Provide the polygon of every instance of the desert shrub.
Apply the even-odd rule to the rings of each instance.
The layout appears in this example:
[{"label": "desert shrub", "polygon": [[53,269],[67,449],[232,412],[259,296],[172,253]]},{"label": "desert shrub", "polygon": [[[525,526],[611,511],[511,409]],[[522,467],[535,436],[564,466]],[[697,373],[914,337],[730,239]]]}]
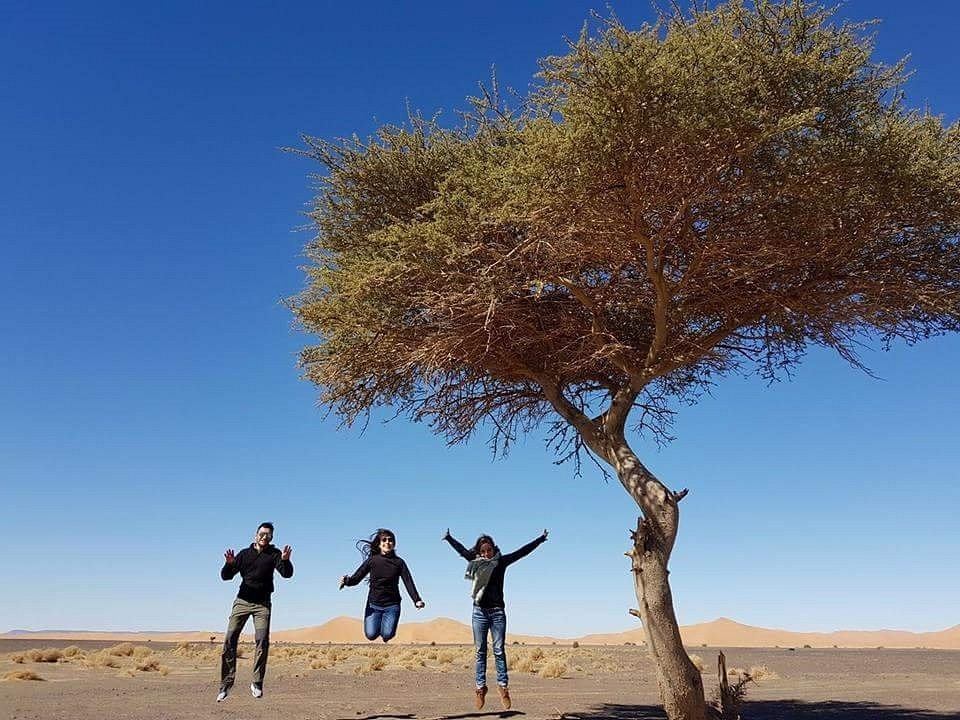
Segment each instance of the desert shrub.
[{"label": "desert shrub", "polygon": [[544,653],[542,649],[537,647],[530,650],[530,657],[533,661],[537,661],[543,659]]},{"label": "desert shrub", "polygon": [[567,663],[562,659],[558,658],[554,658],[545,663],[538,673],[539,677],[544,678],[558,678],[563,676],[568,670]]},{"label": "desert shrub", "polygon": [[807,644],[804,644],[803,647],[805,649],[811,649],[811,645]]},{"label": "desert shrub", "polygon": [[158,660],[154,658],[144,658],[135,664],[136,671],[147,672],[159,672],[161,666]]},{"label": "desert shrub", "polygon": [[579,648],[580,646],[579,642],[577,641],[573,641],[572,646],[575,649]]},{"label": "desert shrub", "polygon": [[54,648],[47,648],[45,649],[30,649],[25,652],[25,658],[31,662],[46,662],[50,663],[57,662],[64,657],[62,650]]},{"label": "desert shrub", "polygon": [[779,679],[780,676],[775,672],[770,670],[764,665],[760,666],[753,666],[749,669],[748,674],[754,681],[759,682],[765,680],[770,680]]},{"label": "desert shrub", "polygon": [[120,667],[119,661],[105,649],[91,654],[85,659],[83,663],[85,667],[105,667],[116,668]]},{"label": "desert shrub", "polygon": [[518,672],[534,672],[535,668],[535,662],[530,654],[519,654],[511,661],[513,662],[508,661],[508,666],[512,669]]},{"label": "desert shrub", "polygon": [[14,654],[11,658],[12,663],[23,664],[26,659],[24,654]]},{"label": "desert shrub", "polygon": [[153,649],[143,646],[137,646],[133,648],[132,656],[136,659],[142,659],[153,654]]},{"label": "desert shrub", "polygon": [[317,670],[326,669],[331,666],[330,660],[318,658],[312,660],[310,664],[311,669]]},{"label": "desert shrub", "polygon": [[700,656],[692,653],[689,657],[691,661],[698,671],[703,672],[705,666],[704,662]]},{"label": "desert shrub", "polygon": [[166,676],[170,673],[170,669],[166,666],[161,665],[158,670],[158,673],[162,676]]},{"label": "desert shrub", "polygon": [[64,657],[68,658],[72,658],[77,656],[81,656],[85,653],[77,646],[72,645],[64,648],[62,652]]},{"label": "desert shrub", "polygon": [[134,652],[134,646],[130,643],[122,643],[108,648],[103,651],[109,655],[121,657],[124,656],[131,656]]},{"label": "desert shrub", "polygon": [[743,676],[748,675],[747,671],[742,668],[732,667],[727,670],[728,677],[739,677]]},{"label": "desert shrub", "polygon": [[438,662],[442,664],[449,664],[453,662],[456,656],[454,652],[450,650],[445,650],[438,653],[437,658]]},{"label": "desert shrub", "polygon": [[34,672],[27,670],[13,670],[15,671],[10,671],[4,674],[3,679],[5,681],[44,681],[44,678]]}]

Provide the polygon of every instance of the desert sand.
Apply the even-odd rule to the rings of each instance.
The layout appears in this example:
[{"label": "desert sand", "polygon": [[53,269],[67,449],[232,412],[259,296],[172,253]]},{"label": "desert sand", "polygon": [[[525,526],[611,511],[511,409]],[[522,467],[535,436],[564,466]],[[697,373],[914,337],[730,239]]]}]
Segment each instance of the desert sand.
[{"label": "desert sand", "polygon": [[[473,650],[471,646],[377,645],[297,645],[278,643],[273,645],[263,699],[253,699],[248,690],[252,648],[248,645],[239,664],[238,685],[225,703],[215,704],[220,647],[212,643],[139,644],[84,641],[37,646],[32,640],[0,640],[0,679],[0,719],[36,720],[201,718],[347,720],[457,720],[490,717],[523,717],[530,720],[638,720],[661,718],[652,664],[640,646],[509,646],[514,709],[503,713],[494,694],[482,712],[473,708]],[[960,719],[960,652],[939,650],[765,649],[726,648],[729,667],[751,670],[761,679],[751,685],[742,714],[745,720],[929,720]],[[714,689],[717,648],[688,648],[703,661],[708,697]],[[33,675],[42,680],[13,679]],[[493,682],[491,658],[488,682]]]}]

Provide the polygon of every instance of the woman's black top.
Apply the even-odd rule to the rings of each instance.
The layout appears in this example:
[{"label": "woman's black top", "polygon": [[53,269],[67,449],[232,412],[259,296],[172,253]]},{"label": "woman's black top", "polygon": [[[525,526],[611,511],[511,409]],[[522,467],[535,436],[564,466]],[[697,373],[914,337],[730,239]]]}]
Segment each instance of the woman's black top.
[{"label": "woman's black top", "polygon": [[[475,603],[479,607],[487,609],[505,607],[503,592],[504,575],[507,567],[511,564],[531,553],[537,547],[547,539],[543,535],[511,553],[502,554],[499,562],[493,572],[479,601]],[[445,539],[462,557],[468,561],[475,559],[477,554],[474,550],[466,548],[449,534]]]},{"label": "woman's black top", "polygon": [[368,603],[384,606],[400,604],[399,579],[402,578],[408,594],[415,603],[421,602],[421,598],[418,592],[406,563],[394,553],[387,555],[380,554],[372,555],[350,576],[345,581],[346,586],[354,586],[358,584],[369,574],[370,578],[370,587],[367,599]]}]

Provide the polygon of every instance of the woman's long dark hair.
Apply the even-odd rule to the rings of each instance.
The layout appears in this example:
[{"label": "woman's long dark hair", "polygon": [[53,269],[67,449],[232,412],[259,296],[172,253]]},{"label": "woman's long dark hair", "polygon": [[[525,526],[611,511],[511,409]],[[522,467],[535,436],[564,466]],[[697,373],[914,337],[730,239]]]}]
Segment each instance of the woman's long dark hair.
[{"label": "woman's long dark hair", "polygon": [[492,537],[486,534],[483,534],[478,537],[472,550],[475,555],[479,556],[480,548],[482,544],[490,544],[494,548],[494,552],[496,553],[500,552]]},{"label": "woman's long dark hair", "polygon": [[356,546],[366,560],[372,556],[381,554],[380,543],[381,538],[385,536],[392,538],[396,544],[396,535],[391,530],[384,528],[378,528],[369,539],[362,539],[356,542]]}]

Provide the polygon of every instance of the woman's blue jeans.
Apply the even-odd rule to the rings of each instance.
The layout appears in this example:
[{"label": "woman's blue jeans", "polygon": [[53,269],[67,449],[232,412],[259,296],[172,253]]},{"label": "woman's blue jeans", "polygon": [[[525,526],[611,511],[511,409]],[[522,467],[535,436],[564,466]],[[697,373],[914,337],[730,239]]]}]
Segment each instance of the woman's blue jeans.
[{"label": "woman's blue jeans", "polygon": [[364,634],[368,640],[375,640],[378,636],[386,643],[395,636],[397,629],[400,613],[400,605],[382,606],[368,603],[365,610],[364,623]]},{"label": "woman's blue jeans", "polygon": [[478,688],[486,686],[487,642],[488,631],[492,637],[492,643],[497,675],[497,684],[505,688],[508,684],[507,663],[505,653],[506,617],[504,608],[484,608],[474,605],[472,619],[472,625],[476,654],[476,684]]}]

